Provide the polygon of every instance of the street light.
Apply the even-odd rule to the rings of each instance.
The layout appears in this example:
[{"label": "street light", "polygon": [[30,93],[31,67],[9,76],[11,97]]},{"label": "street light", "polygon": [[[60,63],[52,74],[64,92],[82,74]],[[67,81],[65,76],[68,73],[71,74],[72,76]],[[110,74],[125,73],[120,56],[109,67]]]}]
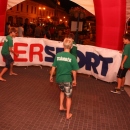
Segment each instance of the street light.
[{"label": "street light", "polygon": [[41,10],[46,10],[46,8],[44,7],[39,7],[40,13],[41,20],[43,16],[43,11]]},{"label": "street light", "polygon": [[39,7],[39,10],[43,10],[41,9],[46,10],[46,8],[44,7]]}]

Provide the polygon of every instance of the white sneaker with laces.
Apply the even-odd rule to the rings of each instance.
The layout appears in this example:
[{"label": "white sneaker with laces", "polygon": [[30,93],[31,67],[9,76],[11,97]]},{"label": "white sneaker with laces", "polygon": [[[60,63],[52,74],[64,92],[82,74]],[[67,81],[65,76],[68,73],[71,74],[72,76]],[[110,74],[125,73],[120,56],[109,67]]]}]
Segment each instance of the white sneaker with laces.
[{"label": "white sneaker with laces", "polygon": [[111,92],[117,94],[121,94],[121,93],[120,89],[113,89],[115,90],[111,90]]}]

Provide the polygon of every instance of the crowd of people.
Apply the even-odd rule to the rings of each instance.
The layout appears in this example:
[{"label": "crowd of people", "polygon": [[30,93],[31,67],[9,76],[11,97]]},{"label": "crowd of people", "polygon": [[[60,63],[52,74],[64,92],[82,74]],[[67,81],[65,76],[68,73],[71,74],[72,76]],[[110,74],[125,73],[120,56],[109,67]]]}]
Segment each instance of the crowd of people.
[{"label": "crowd of people", "polygon": [[[44,24],[46,25],[39,23],[35,24],[27,23],[16,25],[11,26],[10,23],[7,22],[5,28],[5,35],[6,37],[9,33],[9,29],[12,27],[16,27],[18,31],[17,37],[27,37],[44,38],[50,39],[52,40],[63,41],[63,40],[71,31],[70,27],[66,27],[64,24],[60,24],[56,26],[54,24],[50,23]],[[82,44],[86,45],[85,40],[89,39],[90,43],[92,42],[90,41],[95,42],[95,37],[92,33],[90,29],[86,29],[86,26],[82,32],[78,32],[77,43],[78,44]],[[76,33],[77,32],[73,32],[75,36]]]},{"label": "crowd of people", "polygon": [[[52,25],[54,24],[48,25],[43,25],[39,23],[37,24],[23,23],[25,24],[19,24],[19,26],[15,26],[15,28],[16,28],[18,32],[17,37],[30,37],[41,38],[45,38],[53,40],[63,41],[64,37],[66,37],[70,32],[70,28],[66,27],[58,28],[59,27]],[[5,30],[5,35],[6,37],[9,33],[9,30],[11,27],[10,23],[6,23]]]}]

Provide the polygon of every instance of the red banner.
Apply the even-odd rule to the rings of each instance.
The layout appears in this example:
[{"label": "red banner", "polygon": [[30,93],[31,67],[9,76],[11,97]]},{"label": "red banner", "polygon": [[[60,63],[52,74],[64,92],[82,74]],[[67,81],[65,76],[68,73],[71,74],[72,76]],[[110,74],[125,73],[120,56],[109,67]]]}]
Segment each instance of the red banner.
[{"label": "red banner", "polygon": [[7,5],[7,0],[0,0],[0,36],[3,36],[4,35],[5,27],[6,11]]},{"label": "red banner", "polygon": [[122,37],[124,33],[126,18],[126,0],[94,0],[95,9],[96,21],[96,46],[112,49],[121,50],[123,46]]}]

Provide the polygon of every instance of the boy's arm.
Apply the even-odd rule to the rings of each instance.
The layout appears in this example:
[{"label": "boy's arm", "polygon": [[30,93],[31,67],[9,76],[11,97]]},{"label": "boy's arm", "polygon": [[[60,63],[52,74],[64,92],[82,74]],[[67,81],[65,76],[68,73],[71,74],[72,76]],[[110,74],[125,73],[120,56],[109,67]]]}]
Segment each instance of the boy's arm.
[{"label": "boy's arm", "polygon": [[73,77],[72,85],[75,86],[76,86],[77,82],[76,84],[76,76],[77,72],[74,70],[72,71]]},{"label": "boy's arm", "polygon": [[15,51],[11,48],[13,47],[9,47],[9,51],[17,56],[18,56],[18,54],[14,52]]},{"label": "boy's arm", "polygon": [[51,70],[50,77],[50,82],[53,82],[53,75],[55,71],[56,66],[55,68],[53,65]]},{"label": "boy's arm", "polygon": [[123,67],[125,62],[128,57],[129,56],[125,55],[122,60],[120,68],[123,69],[125,67]]}]

